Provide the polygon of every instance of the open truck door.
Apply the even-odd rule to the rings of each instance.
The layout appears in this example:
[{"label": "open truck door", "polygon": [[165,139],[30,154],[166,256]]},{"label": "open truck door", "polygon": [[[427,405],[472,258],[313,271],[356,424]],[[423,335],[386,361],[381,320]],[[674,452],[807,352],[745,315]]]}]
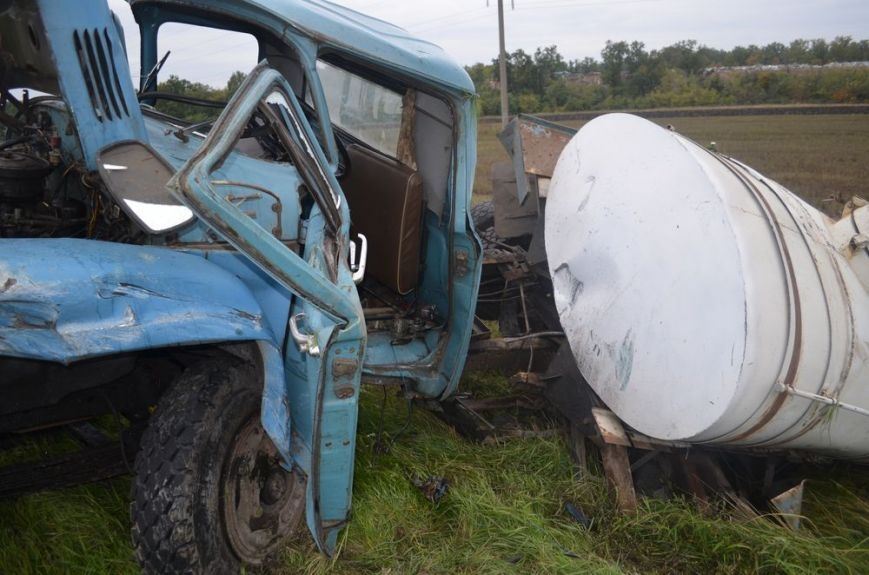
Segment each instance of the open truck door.
[{"label": "open truck door", "polygon": [[[365,322],[354,281],[364,274],[365,248],[349,240],[349,213],[345,199],[313,130],[289,84],[279,72],[262,63],[253,70],[214,125],[201,148],[168,183],[171,192],[219,235],[289,290],[294,296],[284,343],[285,389],[264,391],[262,423],[284,457],[284,465],[298,467],[307,478],[306,519],[319,549],[331,554],[350,511],[360,378],[366,342]],[[251,194],[270,195],[273,191],[243,182],[221,180],[216,173],[245,134],[268,129],[304,183],[303,193],[312,197],[304,244],[298,253],[244,212],[242,196]]]}]

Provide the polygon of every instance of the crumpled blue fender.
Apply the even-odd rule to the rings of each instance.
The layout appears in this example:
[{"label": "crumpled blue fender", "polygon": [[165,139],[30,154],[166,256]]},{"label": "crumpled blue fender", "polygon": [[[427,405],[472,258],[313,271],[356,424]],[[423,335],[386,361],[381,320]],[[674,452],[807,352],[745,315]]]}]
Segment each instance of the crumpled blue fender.
[{"label": "crumpled blue fender", "polygon": [[164,248],[71,239],[2,239],[0,243],[0,355],[54,361],[66,364],[87,358],[140,350],[221,342],[260,340],[279,346],[250,290],[239,278],[201,257]]}]

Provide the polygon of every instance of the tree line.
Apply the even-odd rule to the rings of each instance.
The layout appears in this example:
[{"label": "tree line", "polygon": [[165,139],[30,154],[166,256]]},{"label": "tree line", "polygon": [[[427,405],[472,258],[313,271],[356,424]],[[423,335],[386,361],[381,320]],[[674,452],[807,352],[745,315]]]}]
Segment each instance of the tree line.
[{"label": "tree line", "polygon": [[[583,110],[719,105],[806,103],[846,103],[869,102],[869,68],[849,68],[837,67],[789,69],[790,66],[869,61],[869,40],[854,41],[850,36],[840,36],[831,41],[798,39],[786,44],[775,42],[762,46],[738,46],[729,50],[710,48],[693,40],[681,41],[658,50],[647,50],[642,42],[608,41],[597,59],[566,60],[555,46],[543,47],[530,54],[520,49],[508,55],[507,70],[511,112],[566,112]],[[490,64],[480,63],[466,67],[478,91],[478,112],[483,115],[500,114],[498,60],[494,59]],[[735,71],[713,69],[748,65],[754,69]],[[775,64],[779,69],[760,68]]]},{"label": "tree line", "polygon": [[[216,88],[206,84],[183,79],[176,75],[171,75],[164,81],[159,82],[158,88],[159,92],[216,102],[227,102],[241,85],[246,77],[246,74],[240,71],[236,71],[229,78],[226,86],[222,88]],[[197,123],[216,119],[221,110],[175,101],[163,99],[157,99],[156,108],[162,112],[193,123]]]},{"label": "tree line", "polygon": [[[555,46],[543,47],[530,54],[520,49],[508,55],[507,70],[511,113],[569,112],[585,110],[727,105],[806,103],[869,103],[869,68],[756,69],[732,73],[708,70],[719,67],[782,65],[817,65],[869,61],[869,40],[854,41],[850,36],[840,36],[831,41],[798,39],[786,44],[775,42],[762,46],[738,46],[728,50],[710,48],[692,40],[678,42],[658,50],[647,50],[642,42],[608,41],[597,59],[566,60]],[[478,93],[478,112],[483,115],[500,114],[498,60],[488,64],[480,63],[466,67]],[[173,75],[159,84],[159,91],[209,100],[227,101],[243,81],[246,74],[236,71],[223,89],[189,81]],[[195,122],[211,119],[220,111],[160,99],[156,107],[163,112]]]}]

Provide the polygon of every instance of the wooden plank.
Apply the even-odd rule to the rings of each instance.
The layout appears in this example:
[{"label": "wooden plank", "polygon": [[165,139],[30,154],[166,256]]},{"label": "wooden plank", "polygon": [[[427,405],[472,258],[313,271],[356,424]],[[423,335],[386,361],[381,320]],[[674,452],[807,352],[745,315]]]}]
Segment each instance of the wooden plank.
[{"label": "wooden plank", "polygon": [[636,511],[638,506],[637,498],[633,482],[627,448],[623,446],[604,443],[601,447],[602,462],[608,483],[615,493],[618,509],[624,513],[631,513]]},{"label": "wooden plank", "polygon": [[604,444],[628,447],[632,446],[631,442],[620,421],[614,413],[605,408],[593,407],[592,412],[598,431]]},{"label": "wooden plank", "polygon": [[644,450],[661,451],[668,452],[674,449],[686,449],[691,446],[686,443],[663,440],[652,438],[631,430],[626,430],[626,433],[633,447]]}]

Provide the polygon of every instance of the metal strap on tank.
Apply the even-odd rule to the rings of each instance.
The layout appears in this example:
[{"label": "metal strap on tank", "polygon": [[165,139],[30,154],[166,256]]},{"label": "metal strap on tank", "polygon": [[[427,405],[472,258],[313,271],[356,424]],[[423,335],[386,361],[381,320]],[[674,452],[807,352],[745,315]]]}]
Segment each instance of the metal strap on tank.
[{"label": "metal strap on tank", "polygon": [[[821,393],[814,393],[800,390],[793,386],[783,387],[781,383],[776,384],[786,393],[826,405],[834,406],[864,415],[869,415],[869,411],[854,405],[840,402],[837,397],[844,387],[853,362],[856,344],[854,333],[854,319],[850,296],[839,266],[834,257],[827,250],[826,254],[840,289],[843,294],[842,303],[846,309],[851,343],[843,370],[836,378],[836,386],[829,390],[825,390],[825,382],[821,387]],[[820,423],[826,419],[824,412],[815,405],[806,409],[799,421],[803,421],[808,417],[810,418],[796,434],[786,435],[792,428],[787,429],[762,444],[766,447],[774,447],[791,442],[810,432]],[[832,319],[827,287],[822,274],[818,271],[818,278],[824,294],[831,340],[824,380],[826,383],[832,360],[832,336],[833,332]],[[799,228],[811,256],[816,265],[816,270],[820,269],[810,244],[806,239],[805,228],[818,226],[810,217],[805,224]],[[774,194],[779,197],[789,214],[795,219],[792,211],[780,197],[777,191],[765,179],[761,182]],[[808,413],[811,408],[816,408],[816,413],[809,417]]]},{"label": "metal strap on tank", "polygon": [[[736,166],[734,162],[720,155],[709,153],[731,172],[745,187],[761,206],[773,231],[783,257],[786,273],[788,292],[791,310],[790,327],[792,331],[792,338],[788,345],[790,349],[790,358],[784,378],[777,384],[786,388],[792,388],[800,364],[802,340],[802,311],[794,266],[780,224],[776,218],[769,203],[762,193]],[[734,437],[728,438],[728,441],[739,441],[750,437],[769,423],[780,410],[789,395],[779,388],[779,391],[758,421],[750,428]],[[747,422],[756,415],[756,410]]]},{"label": "metal strap on tank", "polygon": [[[831,396],[799,390],[793,384],[793,380],[786,379],[775,384],[780,393],[759,423],[744,433],[729,440],[734,441],[750,436],[769,422],[781,407],[787,394],[821,404],[835,407],[869,417],[869,411],[861,407],[839,401],[837,397],[838,393],[844,384],[844,378],[838,377],[838,383]],[[795,440],[813,429],[823,418],[823,414],[819,413],[795,435],[774,441],[789,432],[785,429],[775,437],[762,443],[766,446],[775,446]],[[761,180],[771,193],[777,196],[788,213],[796,222],[796,218],[790,209],[768,182]],[[732,160],[719,158],[735,174],[742,165]],[[761,193],[754,184],[740,173],[740,180],[744,181],[752,192]],[[840,286],[844,288],[841,281],[841,273],[836,263],[832,262],[834,272],[839,280]],[[811,248],[801,227],[801,235],[814,261],[814,256]],[[843,301],[850,311],[850,300],[846,295]],[[819,273],[819,279],[822,288],[826,294],[823,278]],[[793,293],[798,297],[798,290],[795,284]],[[830,317],[832,313],[827,304],[827,312]],[[800,305],[798,298],[795,304],[798,310]],[[828,356],[827,371],[830,366],[830,360]],[[770,207],[763,197],[765,207]],[[849,312],[852,328],[853,318]],[[802,419],[806,417],[807,410],[803,414]],[[788,264],[791,264],[788,253]]]}]

